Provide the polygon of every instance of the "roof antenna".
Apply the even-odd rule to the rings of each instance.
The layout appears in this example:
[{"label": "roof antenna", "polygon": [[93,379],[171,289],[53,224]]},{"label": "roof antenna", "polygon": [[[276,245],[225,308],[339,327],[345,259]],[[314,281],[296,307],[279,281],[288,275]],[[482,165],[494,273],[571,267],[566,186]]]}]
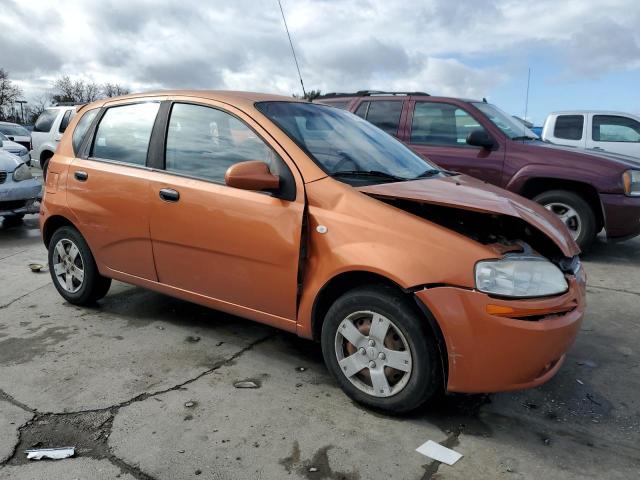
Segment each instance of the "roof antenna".
[{"label": "roof antenna", "polygon": [[286,21],[285,15],[282,8],[281,2],[282,1],[278,0],[278,2],[286,31],[289,41],[293,56],[299,77],[303,93],[304,98],[306,98],[306,92],[304,86],[303,81],[299,67],[293,44],[291,38]]},{"label": "roof antenna", "polygon": [[530,83],[531,69],[529,66],[528,71],[527,84],[526,93],[525,106],[523,122],[523,139],[526,135],[526,125],[528,110],[528,103],[529,95]]}]

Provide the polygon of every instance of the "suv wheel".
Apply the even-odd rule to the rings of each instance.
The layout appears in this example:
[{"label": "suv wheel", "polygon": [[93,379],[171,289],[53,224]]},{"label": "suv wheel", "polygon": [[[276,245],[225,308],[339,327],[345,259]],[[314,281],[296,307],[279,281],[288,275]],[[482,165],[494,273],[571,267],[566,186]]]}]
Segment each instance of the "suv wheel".
[{"label": "suv wheel", "polygon": [[594,212],[586,201],[579,195],[571,191],[559,190],[554,190],[542,193],[533,199],[552,212],[556,214],[565,225],[573,238],[578,244],[584,253],[588,250],[597,233],[596,230],[596,220]]},{"label": "suv wheel", "polygon": [[353,290],[340,297],[330,308],[323,323],[321,340],[324,359],[329,370],[345,392],[354,400],[370,407],[396,413],[402,413],[416,409],[425,403],[442,387],[441,362],[436,342],[426,324],[405,296],[391,287],[381,286],[370,286]]},{"label": "suv wheel", "polygon": [[53,235],[49,243],[48,258],[50,272],[54,285],[62,297],[70,303],[78,305],[85,305],[93,303],[106,295],[111,285],[111,279],[101,276],[98,270],[93,256],[86,242],[82,236],[74,227],[61,227]]}]

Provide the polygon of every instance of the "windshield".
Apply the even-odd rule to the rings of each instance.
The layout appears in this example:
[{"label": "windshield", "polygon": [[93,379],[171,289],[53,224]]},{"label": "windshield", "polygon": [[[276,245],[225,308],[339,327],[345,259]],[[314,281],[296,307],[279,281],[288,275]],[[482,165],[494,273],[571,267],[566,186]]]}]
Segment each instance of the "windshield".
[{"label": "windshield", "polygon": [[367,182],[376,181],[403,181],[437,174],[440,169],[416,154],[394,138],[363,119],[343,110],[323,105],[294,102],[262,102],[256,104],[256,108],[275,123],[309,154],[312,159],[327,173],[350,183],[348,177],[368,177]]},{"label": "windshield", "polygon": [[504,112],[494,105],[482,102],[475,102],[472,104],[488,117],[490,121],[494,124],[511,139],[520,139],[525,138],[538,139],[538,136],[531,130],[522,123],[511,116]]},{"label": "windshield", "polygon": [[19,125],[4,124],[0,124],[0,133],[5,135],[18,136],[30,136],[30,133],[23,127]]}]

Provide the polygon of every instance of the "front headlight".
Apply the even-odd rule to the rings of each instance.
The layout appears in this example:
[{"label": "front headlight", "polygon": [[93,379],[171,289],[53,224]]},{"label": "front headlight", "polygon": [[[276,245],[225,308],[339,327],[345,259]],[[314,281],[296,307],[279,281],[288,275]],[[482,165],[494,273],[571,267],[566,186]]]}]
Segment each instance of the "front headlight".
[{"label": "front headlight", "polygon": [[506,255],[502,260],[490,260],[478,262],[475,269],[476,288],[482,292],[499,296],[525,298],[547,296],[563,293],[569,288],[564,276],[558,267],[544,258],[536,256]]},{"label": "front headlight", "polygon": [[640,170],[628,170],[623,173],[623,179],[624,191],[626,195],[633,196],[640,196]]},{"label": "front headlight", "polygon": [[13,174],[13,180],[17,182],[29,179],[33,178],[32,177],[31,171],[29,167],[24,163],[21,163],[16,169]]}]

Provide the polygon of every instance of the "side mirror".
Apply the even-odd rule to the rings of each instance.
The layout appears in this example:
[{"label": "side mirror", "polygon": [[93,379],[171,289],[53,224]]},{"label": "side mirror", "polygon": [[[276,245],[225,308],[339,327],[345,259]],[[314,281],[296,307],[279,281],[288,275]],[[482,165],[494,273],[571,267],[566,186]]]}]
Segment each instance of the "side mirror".
[{"label": "side mirror", "polygon": [[481,147],[489,150],[494,148],[496,144],[494,140],[485,130],[481,129],[477,129],[470,132],[467,137],[466,142],[468,145]]},{"label": "side mirror", "polygon": [[245,161],[233,165],[228,168],[225,174],[225,181],[226,185],[237,188],[247,190],[261,191],[268,190],[278,190],[280,183],[280,178],[269,171],[269,167],[265,162],[259,161]]}]

